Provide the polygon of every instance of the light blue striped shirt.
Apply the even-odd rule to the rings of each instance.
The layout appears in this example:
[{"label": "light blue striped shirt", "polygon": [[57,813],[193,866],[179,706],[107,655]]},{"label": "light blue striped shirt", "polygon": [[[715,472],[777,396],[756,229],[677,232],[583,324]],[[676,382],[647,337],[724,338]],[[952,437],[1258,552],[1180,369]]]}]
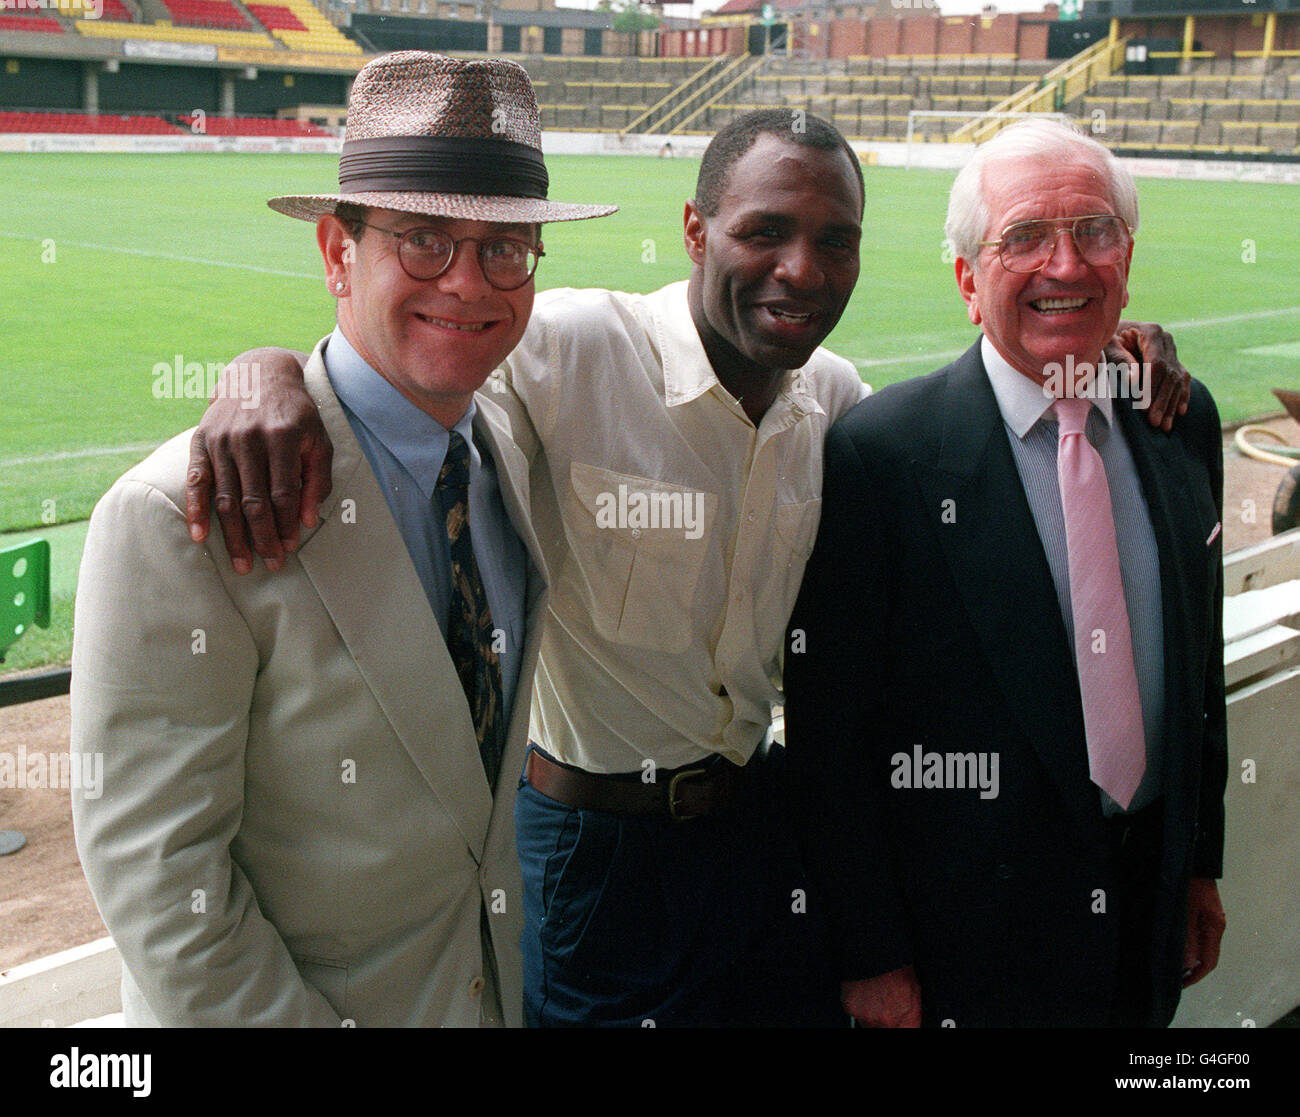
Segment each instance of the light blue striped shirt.
[{"label": "light blue striped shirt", "polygon": [[[1129,807],[1130,813],[1150,804],[1160,794],[1163,757],[1164,683],[1164,639],[1159,556],[1147,506],[1130,450],[1114,415],[1114,401],[1105,395],[1093,400],[1085,434],[1102,459],[1109,488],[1122,581],[1128,613],[1146,742],[1146,773]],[[1058,425],[1050,409],[1054,401],[1037,384],[1009,365],[985,336],[981,345],[982,358],[1006,429],[1011,449],[1050,569],[1073,657],[1074,644],[1065,525],[1057,474]],[[1106,815],[1118,812],[1120,807],[1099,789]]]},{"label": "light blue striped shirt", "polygon": [[[434,506],[437,479],[449,446],[449,431],[417,407],[365,361],[336,326],[324,352],[326,370],[346,416],[383,491],[441,631],[446,638],[451,598],[450,546],[441,519]],[[504,711],[512,711],[523,651],[527,553],[505,511],[493,459],[478,448],[472,430],[474,403],[455,426],[470,449],[469,519],[473,549],[495,627],[505,635],[500,656]]]}]

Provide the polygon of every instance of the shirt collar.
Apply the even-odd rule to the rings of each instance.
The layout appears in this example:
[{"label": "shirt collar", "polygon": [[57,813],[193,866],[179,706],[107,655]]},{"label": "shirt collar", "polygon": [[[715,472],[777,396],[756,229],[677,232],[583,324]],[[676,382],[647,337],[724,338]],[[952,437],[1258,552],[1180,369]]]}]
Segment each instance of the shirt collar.
[{"label": "shirt collar", "polygon": [[[450,441],[448,430],[409,400],[360,356],[337,325],[326,346],[324,357],[327,374],[340,402],[392,455],[415,482],[426,499],[432,499]],[[477,405],[472,400],[470,406],[454,427],[469,444],[471,483],[481,463],[474,441],[472,427]]]},{"label": "shirt collar", "polygon": [[[668,285],[649,297],[655,314],[663,371],[665,405],[671,407],[687,403],[703,395],[715,387],[725,393],[708,357],[690,312],[687,294],[688,280]],[[825,413],[808,384],[807,367],[786,371],[780,394],[786,396],[797,413]]]},{"label": "shirt collar", "polygon": [[[1034,425],[1048,413],[1054,402],[1052,397],[1044,394],[1043,387],[1018,371],[1005,360],[985,335],[981,341],[981,356],[1003,420],[1017,437],[1023,439]],[[1112,420],[1113,401],[1107,394],[1100,393],[1091,400],[1108,427]]]}]

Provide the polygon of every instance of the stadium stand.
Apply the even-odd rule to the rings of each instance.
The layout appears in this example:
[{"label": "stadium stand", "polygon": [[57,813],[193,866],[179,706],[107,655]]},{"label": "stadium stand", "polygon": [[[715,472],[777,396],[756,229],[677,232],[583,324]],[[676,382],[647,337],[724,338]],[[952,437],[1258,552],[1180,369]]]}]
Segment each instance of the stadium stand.
[{"label": "stadium stand", "polygon": [[520,58],[532,78],[538,99],[543,129],[572,131],[616,131],[715,61],[707,57],[646,58],[638,57],[611,58],[592,56],[559,57],[542,56]]},{"label": "stadium stand", "polygon": [[[1131,153],[1300,158],[1300,61],[1290,32],[1278,39],[1277,59],[1239,50],[1231,57],[1181,57],[1178,74],[1124,73],[1124,41],[1102,35],[1070,60],[1017,58],[1014,54],[899,54],[822,58],[792,49],[789,55],[696,54],[665,57],[589,53],[610,47],[609,31],[584,32],[581,41],[546,25],[559,46],[588,53],[518,55],[533,79],[545,129],[708,135],[742,112],[762,107],[802,108],[833,120],[849,138],[869,142],[980,140],[998,125],[974,114],[1053,110],[1071,115],[1116,149]],[[215,70],[196,84],[197,98],[181,100],[179,68],[158,66],[160,99],[151,98],[135,64],[102,80],[106,103],[78,89],[79,78],[59,74],[46,63],[22,62],[23,74],[45,64],[54,92],[48,100],[27,101],[26,90],[8,95],[8,107],[65,108],[80,103],[173,116],[202,106],[213,135],[322,135],[270,118],[311,105],[323,121],[346,100],[346,76],[360,64],[362,47],[337,28],[308,0],[103,0],[103,19],[75,19],[100,0],[61,0],[58,17],[0,15],[0,32],[60,34],[62,41],[40,44],[28,53],[94,57],[122,49],[121,40],[152,40],[217,47]],[[387,49],[419,45],[451,20],[356,14]],[[691,42],[649,40],[650,49],[735,49],[741,41],[716,43],[713,29],[691,33]],[[181,55],[188,67],[202,52]],[[251,68],[234,77],[236,64]],[[315,67],[322,76],[303,79]]]},{"label": "stadium stand", "polygon": [[[661,113],[638,121],[667,90],[651,80],[606,82],[560,79],[555,85],[563,88],[563,102],[540,95],[544,127],[584,130],[626,129],[709,135],[742,112],[775,106],[804,109],[831,120],[850,138],[869,141],[898,141],[906,138],[910,110],[978,112],[988,111],[1014,91],[1038,79],[1056,63],[987,56],[954,56],[948,59],[854,58],[844,60],[752,59],[747,69],[742,56],[721,59],[735,68],[679,116]],[[961,119],[928,121],[926,128],[939,136],[955,130]],[[696,59],[695,73],[714,59]]]},{"label": "stadium stand", "polygon": [[[640,68],[601,68],[595,59],[525,59],[537,87],[544,128],[573,131],[629,131],[708,135],[744,111],[764,107],[802,108],[833,120],[849,138],[870,142],[897,142],[908,138],[909,112],[973,114],[1001,110],[1017,93],[1042,88],[1050,95],[1070,62],[967,55],[834,60],[758,59],[747,69],[741,56],[693,60],[694,67],[671,71],[666,60],[623,60]],[[1106,75],[1063,103],[1034,106],[1039,111],[1066,111],[1113,147],[1136,153],[1145,151],[1242,156],[1293,155],[1300,152],[1300,62],[1281,60],[1274,72],[1261,74],[1257,65],[1238,60],[1245,73],[1223,73],[1224,61],[1206,62],[1195,73],[1173,77],[1110,75],[1108,67],[1095,70]],[[969,117],[939,115],[913,119],[914,139],[941,142],[972,126]],[[674,116],[673,98],[694,76],[721,73],[716,86]]]},{"label": "stadium stand", "polygon": [[[276,23],[267,22],[255,9],[253,14],[267,27],[271,34],[291,49],[308,52],[341,53],[356,55],[363,53],[359,45],[344,35],[308,0],[279,0],[275,5],[256,5],[258,9],[278,10],[271,17]],[[287,19],[296,20],[300,27],[288,23]]]},{"label": "stadium stand", "polygon": [[1300,63],[1286,59],[1272,73],[1260,74],[1258,67],[1234,59],[1234,65],[1250,72],[1232,73],[1213,72],[1209,63],[1199,63],[1195,71],[1179,75],[1114,75],[1093,85],[1084,95],[1066,104],[1067,112],[1092,125],[1099,138],[1116,150],[1134,153],[1223,154],[1249,156],[1300,154]]},{"label": "stadium stand", "polygon": [[157,116],[147,115],[121,116],[116,115],[12,111],[0,111],[0,132],[65,134],[73,133],[132,134],[173,134],[181,131],[177,126]]}]

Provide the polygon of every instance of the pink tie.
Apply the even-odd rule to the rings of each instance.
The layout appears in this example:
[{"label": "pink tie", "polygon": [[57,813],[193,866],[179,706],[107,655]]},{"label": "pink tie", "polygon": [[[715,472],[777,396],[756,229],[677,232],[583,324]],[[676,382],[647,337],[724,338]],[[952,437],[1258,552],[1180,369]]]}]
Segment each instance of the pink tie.
[{"label": "pink tie", "polygon": [[1121,579],[1109,490],[1102,460],[1084,433],[1091,402],[1086,399],[1058,399],[1053,407],[1059,421],[1058,478],[1066,529],[1070,589],[1077,669],[1080,684],[1091,780],[1126,810],[1141,781],[1145,768],[1145,737],[1131,641],[1130,627]]}]

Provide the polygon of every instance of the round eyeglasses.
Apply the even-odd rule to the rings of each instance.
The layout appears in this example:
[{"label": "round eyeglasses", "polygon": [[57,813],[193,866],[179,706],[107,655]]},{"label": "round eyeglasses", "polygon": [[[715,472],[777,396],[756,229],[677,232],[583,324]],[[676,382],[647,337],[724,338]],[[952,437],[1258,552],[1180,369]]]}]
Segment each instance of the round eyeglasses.
[{"label": "round eyeglasses", "polygon": [[432,227],[416,227],[400,232],[361,222],[364,226],[398,239],[398,261],[408,276],[419,281],[433,279],[449,269],[460,245],[467,242],[475,244],[480,267],[487,282],[498,290],[507,291],[520,288],[532,278],[544,253],[541,244],[534,246],[513,237],[504,236],[485,238],[466,237],[455,239],[445,232]]},{"label": "round eyeglasses", "polygon": [[1081,257],[1090,265],[1096,267],[1113,266],[1124,259],[1132,243],[1132,229],[1120,218],[1106,213],[1065,219],[1032,220],[1014,224],[1004,229],[999,240],[979,242],[981,247],[995,247],[1003,267],[1010,272],[1024,274],[1036,272],[1048,264],[1054,253],[1060,234],[1068,230]]}]

